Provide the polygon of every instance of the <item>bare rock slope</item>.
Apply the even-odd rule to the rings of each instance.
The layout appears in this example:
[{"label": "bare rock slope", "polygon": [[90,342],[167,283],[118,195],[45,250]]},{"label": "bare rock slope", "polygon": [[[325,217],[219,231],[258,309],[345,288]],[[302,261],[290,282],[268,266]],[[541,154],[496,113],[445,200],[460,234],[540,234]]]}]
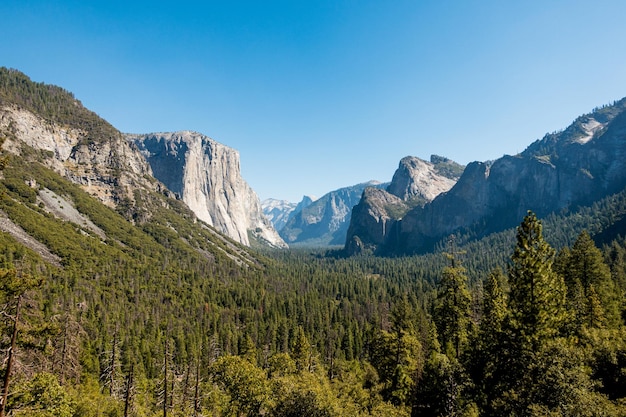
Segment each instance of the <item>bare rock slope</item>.
[{"label": "bare rock slope", "polygon": [[25,146],[41,152],[46,156],[42,160],[47,166],[74,182],[112,208],[123,199],[133,199],[133,190],[137,188],[152,189],[156,190],[159,185],[146,179],[152,175],[151,168],[134,145],[126,141],[120,133],[113,131],[106,139],[101,137],[96,141],[83,129],[52,122],[17,105],[5,104],[0,106],[0,131],[7,140],[2,148],[19,156]]}]

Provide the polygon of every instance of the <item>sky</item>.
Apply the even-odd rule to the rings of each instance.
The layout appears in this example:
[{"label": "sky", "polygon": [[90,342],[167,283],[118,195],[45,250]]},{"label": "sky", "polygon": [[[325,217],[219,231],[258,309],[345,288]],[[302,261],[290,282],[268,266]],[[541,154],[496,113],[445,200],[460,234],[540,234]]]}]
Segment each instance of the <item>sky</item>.
[{"label": "sky", "polygon": [[332,190],[372,180],[390,181],[402,157],[409,155],[427,159],[434,153],[464,164],[495,159],[507,154],[516,154],[547,133],[563,129],[578,116],[626,96],[626,2],[622,0],[564,1],[441,0],[197,1],[62,1],[3,0],[0,4],[1,21],[0,66],[18,69],[35,81],[58,85],[72,92],[87,107],[125,133],[143,133],[195,130],[239,151],[242,175],[261,199],[274,198],[297,202],[305,195],[321,196]]}]

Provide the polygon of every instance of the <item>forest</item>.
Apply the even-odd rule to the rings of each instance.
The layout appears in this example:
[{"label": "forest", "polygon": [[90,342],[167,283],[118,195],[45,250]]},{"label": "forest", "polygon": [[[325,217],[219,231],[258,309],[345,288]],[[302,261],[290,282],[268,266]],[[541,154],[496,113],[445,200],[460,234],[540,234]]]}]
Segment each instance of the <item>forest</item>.
[{"label": "forest", "polygon": [[[47,152],[24,146],[19,154],[0,159],[0,225],[14,225],[50,251],[36,251],[16,234],[0,232],[0,416],[72,417],[279,416],[626,416],[626,189],[588,206],[567,210],[539,219],[531,212],[519,220],[518,227],[478,239],[471,230],[461,230],[437,243],[434,253],[400,257],[346,256],[339,250],[267,250],[246,248],[218,235],[212,228],[197,221],[185,205],[155,192],[136,190],[133,201],[120,201],[113,210],[46,166]],[[18,105],[57,123],[81,127],[95,143],[120,133],[60,88],[33,83],[17,71],[0,69],[0,104]],[[98,229],[57,217],[41,200],[44,192],[74,207]]]},{"label": "forest", "polygon": [[[163,224],[176,220],[167,211],[138,227],[51,171],[31,163],[28,170],[14,157],[3,171],[0,206],[5,215],[57,254],[61,263],[51,264],[4,232],[0,237],[1,259],[0,281],[2,376],[3,386],[1,416],[452,416],[549,415],[614,416],[626,414],[626,333],[624,329],[626,277],[626,244],[619,228],[626,207],[623,194],[612,196],[590,207],[540,220],[529,212],[517,228],[472,243],[461,235],[449,237],[435,254],[397,258],[343,257],[340,252],[290,251],[249,252],[254,261],[243,265],[226,256],[204,257]],[[70,222],[60,221],[37,204],[37,190],[25,184],[26,176],[36,176],[38,186],[66,196],[107,234],[105,242]]]}]

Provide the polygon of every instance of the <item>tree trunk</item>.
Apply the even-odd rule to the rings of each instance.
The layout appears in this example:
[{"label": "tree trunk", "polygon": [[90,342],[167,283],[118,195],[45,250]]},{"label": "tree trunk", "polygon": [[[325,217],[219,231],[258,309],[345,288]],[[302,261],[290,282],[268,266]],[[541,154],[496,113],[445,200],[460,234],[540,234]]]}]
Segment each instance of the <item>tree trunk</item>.
[{"label": "tree trunk", "polygon": [[124,417],[128,417],[128,416],[130,409],[131,396],[133,387],[133,379],[134,365],[131,365],[130,373],[129,374],[127,378],[127,383],[126,387],[125,398]]},{"label": "tree trunk", "polygon": [[14,321],[14,325],[11,340],[11,346],[8,355],[8,360],[7,365],[4,376],[3,387],[2,402],[0,405],[0,417],[4,417],[5,415],[7,398],[8,398],[8,393],[13,362],[18,332],[18,326],[20,310],[21,306],[22,296],[20,295],[17,300],[16,311]]}]

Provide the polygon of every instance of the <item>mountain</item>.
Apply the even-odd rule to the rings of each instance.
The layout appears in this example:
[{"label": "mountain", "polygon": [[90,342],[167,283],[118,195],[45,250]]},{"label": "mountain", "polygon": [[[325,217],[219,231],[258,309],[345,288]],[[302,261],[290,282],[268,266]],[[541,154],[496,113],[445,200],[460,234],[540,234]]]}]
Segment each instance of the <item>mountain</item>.
[{"label": "mountain", "polygon": [[133,190],[137,188],[161,192],[167,192],[163,186],[149,179],[152,175],[150,167],[136,147],[126,141],[118,131],[105,121],[85,108],[68,92],[58,87],[32,83],[25,75],[13,70],[0,69],[0,127],[6,139],[4,149],[16,155],[32,152],[40,154],[38,160],[61,175],[80,185],[86,191],[110,207],[115,207],[122,202],[135,200]]},{"label": "mountain", "polygon": [[241,176],[239,155],[237,151],[199,133],[187,131],[170,133],[156,133],[141,135],[126,134],[126,138],[138,147],[152,168],[155,177],[182,199],[199,218],[233,239],[249,247],[252,241],[279,248],[286,248],[285,243],[262,213],[261,204],[256,194]]},{"label": "mountain", "polygon": [[368,187],[382,187],[386,185],[375,181],[359,184],[329,192],[317,200],[312,202],[307,207],[305,199],[301,204],[302,209],[296,208],[283,228],[279,230],[279,234],[289,245],[314,246],[321,246],[340,245],[344,243],[352,209],[358,202],[364,189]]},{"label": "mountain", "polygon": [[[155,178],[152,168],[137,145],[100,117],[86,108],[69,92],[59,87],[31,81],[27,76],[18,71],[0,68],[0,133],[5,139],[3,148],[21,160],[35,161],[52,170],[76,184],[89,194],[138,225],[150,223],[161,209],[184,212],[185,221],[197,221],[196,216],[175,200],[176,194]],[[239,159],[235,151],[228,151],[223,146],[214,145],[215,153],[223,158],[223,164],[214,164],[216,171],[211,178],[219,182],[218,174],[230,175],[221,179],[223,188],[230,188],[225,195],[233,200],[231,191],[243,191],[244,210],[249,209],[252,213],[246,216],[236,213],[247,220],[260,240],[281,245],[280,238],[264,232],[273,230],[262,216],[258,199],[239,175]],[[198,182],[202,183],[207,172],[198,171]],[[248,243],[245,235],[236,242]],[[230,214],[226,206],[224,217]],[[162,173],[164,168],[158,167],[157,172]],[[198,146],[194,150],[202,152],[202,148]]]},{"label": "mountain", "polygon": [[413,208],[423,206],[439,195],[446,192],[452,188],[463,172],[463,166],[447,158],[436,155],[432,155],[429,162],[416,157],[410,156],[403,158],[394,174],[391,182],[385,190],[381,189],[366,188],[357,206],[353,209],[347,233],[345,248],[350,254],[359,253],[365,250],[371,250],[383,245],[389,238],[389,234],[394,232],[396,225],[403,216]]},{"label": "mountain", "polygon": [[279,200],[270,198],[262,201],[261,204],[264,215],[272,224],[276,230],[280,230],[287,224],[291,217],[302,210],[304,208],[308,206],[316,199],[308,196],[304,196],[300,203],[294,203],[283,200]]},{"label": "mountain", "polygon": [[383,237],[361,234],[357,231],[350,235],[345,248],[354,253],[356,247],[370,246],[380,253],[406,253],[425,252],[431,250],[434,244],[449,234],[462,233],[478,238],[514,226],[530,209],[542,218],[548,214],[587,205],[606,196],[623,190],[626,184],[626,98],[578,118],[563,131],[550,134],[532,144],[523,152],[514,156],[506,155],[492,162],[474,162],[468,165],[457,183],[446,193],[440,195],[428,204],[410,209]]}]

